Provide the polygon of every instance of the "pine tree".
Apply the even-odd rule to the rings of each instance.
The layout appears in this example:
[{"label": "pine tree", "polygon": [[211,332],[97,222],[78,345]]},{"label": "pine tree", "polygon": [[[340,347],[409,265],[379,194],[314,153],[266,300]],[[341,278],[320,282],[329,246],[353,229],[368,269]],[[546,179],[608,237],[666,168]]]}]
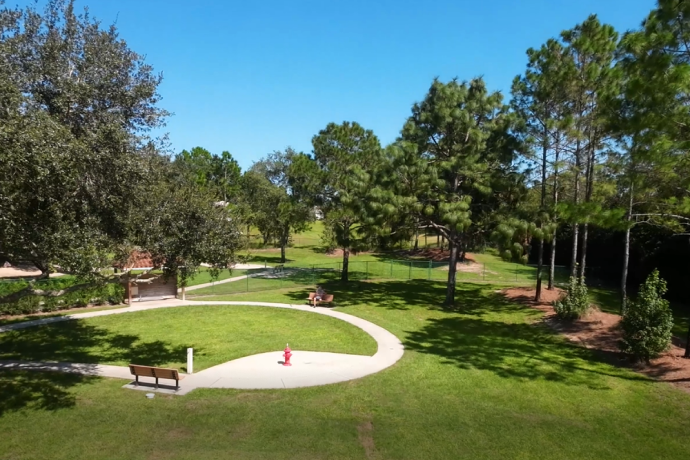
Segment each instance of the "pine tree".
[{"label": "pine tree", "polygon": [[[532,49],[527,50],[528,64],[525,74],[515,78],[512,89],[513,99],[511,105],[525,122],[524,135],[540,153],[537,154],[530,152],[529,159],[537,164],[539,175],[537,182],[540,188],[539,208],[535,217],[539,227],[539,245],[537,267],[537,276],[535,300],[539,302],[541,297],[545,242],[550,239],[552,243],[551,261],[552,267],[555,260],[555,228],[551,225],[555,220],[555,208],[558,197],[558,161],[560,154],[560,141],[570,120],[567,116],[568,108],[566,102],[570,81],[565,77],[571,70],[572,60],[568,59],[564,48],[557,40],[551,39],[538,50]],[[548,205],[547,179],[551,174],[553,178],[552,204]],[[553,270],[549,270],[549,287],[553,288]]]},{"label": "pine tree", "polygon": [[[393,161],[398,161],[397,169],[403,168],[408,178],[416,177],[414,187],[392,187],[390,179],[382,181],[384,185],[372,191],[373,197],[369,212],[377,212],[380,219],[405,213],[413,215],[411,221],[436,230],[448,241],[450,251],[448,280],[445,304],[451,307],[455,302],[455,283],[456,265],[462,252],[467,245],[471,226],[481,221],[482,214],[498,207],[500,200],[494,200],[491,195],[502,186],[509,191],[510,177],[513,173],[512,162],[516,151],[520,144],[510,132],[516,121],[503,102],[499,92],[490,93],[481,78],[468,82],[459,83],[456,79],[446,84],[435,79],[424,100],[413,105],[411,116],[402,130],[401,146],[394,150]],[[480,203],[487,204],[482,211],[476,205]]]},{"label": "pine tree", "polygon": [[586,20],[572,29],[563,32],[561,36],[574,63],[573,72],[569,77],[573,83],[572,101],[573,113],[575,118],[571,135],[574,145],[573,153],[574,157],[573,172],[574,185],[572,214],[574,219],[573,236],[573,258],[571,264],[571,275],[575,275],[575,266],[578,252],[579,224],[582,223],[581,245],[578,276],[584,281],[586,269],[587,243],[589,225],[600,209],[593,201],[597,179],[596,169],[601,155],[609,138],[606,128],[606,119],[607,107],[602,103],[611,94],[618,90],[616,74],[613,68],[614,58],[617,46],[618,35],[612,26],[600,23],[596,16],[592,15]]}]

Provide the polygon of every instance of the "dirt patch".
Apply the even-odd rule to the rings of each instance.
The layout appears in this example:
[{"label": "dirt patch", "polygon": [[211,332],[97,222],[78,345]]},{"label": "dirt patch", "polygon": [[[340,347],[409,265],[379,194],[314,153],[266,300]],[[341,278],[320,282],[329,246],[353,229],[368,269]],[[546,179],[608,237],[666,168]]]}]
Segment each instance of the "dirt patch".
[{"label": "dirt patch", "polygon": [[684,352],[681,341],[675,338],[670,349],[658,358],[653,360],[649,364],[641,363],[631,363],[619,349],[618,345],[622,335],[619,325],[621,319],[619,315],[601,312],[595,306],[586,317],[569,323],[562,322],[557,319],[551,303],[559,298],[562,293],[560,289],[548,290],[543,290],[541,302],[534,302],[535,290],[530,288],[509,288],[499,292],[507,298],[514,301],[528,305],[545,313],[543,319],[544,323],[570,340],[590,349],[601,351],[606,355],[614,358],[612,363],[629,368],[658,380],[668,382],[690,393],[690,359],[683,359]]},{"label": "dirt patch", "polygon": [[[330,257],[338,258],[342,258],[344,253],[343,249],[337,249],[333,249],[329,251],[326,251],[325,254]],[[350,252],[350,256],[355,257],[359,255],[366,254],[372,254],[372,252],[368,251],[357,251],[351,250]]]},{"label": "dirt patch", "polygon": [[[458,262],[456,265],[456,269],[458,272],[479,274],[483,274],[485,273],[494,275],[498,274],[496,272],[486,269],[485,264],[479,263],[476,262],[473,254],[467,252],[464,262]],[[442,270],[448,271],[449,267],[447,266],[442,268]]]},{"label": "dirt patch", "polygon": [[365,420],[357,425],[357,429],[358,433],[358,439],[360,443],[364,449],[365,453],[367,459],[375,458],[376,451],[373,436],[373,423],[370,416]]},{"label": "dirt patch", "polygon": [[[450,255],[450,250],[442,250],[439,248],[423,248],[425,249],[412,250],[408,250],[398,251],[395,253],[403,257],[421,258],[438,262],[448,262]],[[473,261],[475,260],[470,253],[466,253],[466,259]]]},{"label": "dirt patch", "polygon": [[185,427],[178,427],[170,430],[166,433],[166,438],[170,440],[187,439],[191,438],[193,434],[189,428]]}]

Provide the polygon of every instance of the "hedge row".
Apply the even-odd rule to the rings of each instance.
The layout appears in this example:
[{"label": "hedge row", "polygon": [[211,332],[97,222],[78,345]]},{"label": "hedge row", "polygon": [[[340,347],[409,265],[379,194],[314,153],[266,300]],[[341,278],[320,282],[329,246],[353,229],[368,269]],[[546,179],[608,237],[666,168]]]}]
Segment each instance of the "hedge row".
[{"label": "hedge row", "polygon": [[4,304],[0,304],[0,315],[13,315],[30,314],[42,312],[48,312],[73,308],[85,307],[89,305],[103,305],[107,304],[116,305],[124,302],[124,287],[119,284],[114,283],[100,286],[86,288],[69,293],[58,297],[40,296],[32,296],[24,297],[16,302]]}]

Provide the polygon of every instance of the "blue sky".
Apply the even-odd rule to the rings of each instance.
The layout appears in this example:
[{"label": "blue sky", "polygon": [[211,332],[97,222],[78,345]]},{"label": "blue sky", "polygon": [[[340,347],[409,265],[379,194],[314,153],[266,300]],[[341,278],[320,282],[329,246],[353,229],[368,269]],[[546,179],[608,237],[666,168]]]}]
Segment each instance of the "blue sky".
[{"label": "blue sky", "polygon": [[121,36],[165,77],[160,89],[163,107],[174,113],[166,127],[175,152],[198,145],[217,153],[228,149],[244,169],[266,154],[289,146],[310,153],[312,137],[330,122],[355,121],[374,131],[385,145],[396,138],[415,101],[421,100],[434,77],[467,79],[483,75],[491,89],[501,90],[507,98],[513,77],[525,70],[525,49],[537,46],[594,13],[621,32],[638,26],[655,4],[654,0],[449,0],[443,1],[375,0],[325,1],[144,0],[77,0],[77,7],[89,6],[91,14],[107,25],[116,20]]}]

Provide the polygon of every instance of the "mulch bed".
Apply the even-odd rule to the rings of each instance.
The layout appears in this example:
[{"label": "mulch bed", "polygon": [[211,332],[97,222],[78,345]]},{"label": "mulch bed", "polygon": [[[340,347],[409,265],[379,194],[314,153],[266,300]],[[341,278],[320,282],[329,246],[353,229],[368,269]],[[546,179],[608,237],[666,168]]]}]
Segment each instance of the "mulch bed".
[{"label": "mulch bed", "polygon": [[[405,257],[416,257],[439,262],[448,262],[450,255],[450,251],[447,249],[442,250],[439,248],[423,248],[425,249],[411,250],[398,251],[395,253]],[[476,262],[476,261],[472,253],[466,253],[465,260],[472,262]]]},{"label": "mulch bed", "polygon": [[611,361],[617,365],[627,367],[658,380],[668,382],[690,393],[690,359],[682,358],[685,351],[680,340],[674,338],[674,343],[668,351],[658,358],[653,360],[649,364],[641,363],[632,363],[619,349],[618,344],[622,337],[619,323],[621,319],[619,315],[601,312],[595,306],[587,316],[571,323],[565,323],[558,320],[551,303],[559,298],[563,291],[556,289],[552,291],[543,289],[541,302],[534,302],[535,289],[531,288],[515,288],[503,289],[500,293],[509,299],[529,306],[544,312],[543,322],[570,340],[590,349],[601,351],[605,355],[615,357]]}]

